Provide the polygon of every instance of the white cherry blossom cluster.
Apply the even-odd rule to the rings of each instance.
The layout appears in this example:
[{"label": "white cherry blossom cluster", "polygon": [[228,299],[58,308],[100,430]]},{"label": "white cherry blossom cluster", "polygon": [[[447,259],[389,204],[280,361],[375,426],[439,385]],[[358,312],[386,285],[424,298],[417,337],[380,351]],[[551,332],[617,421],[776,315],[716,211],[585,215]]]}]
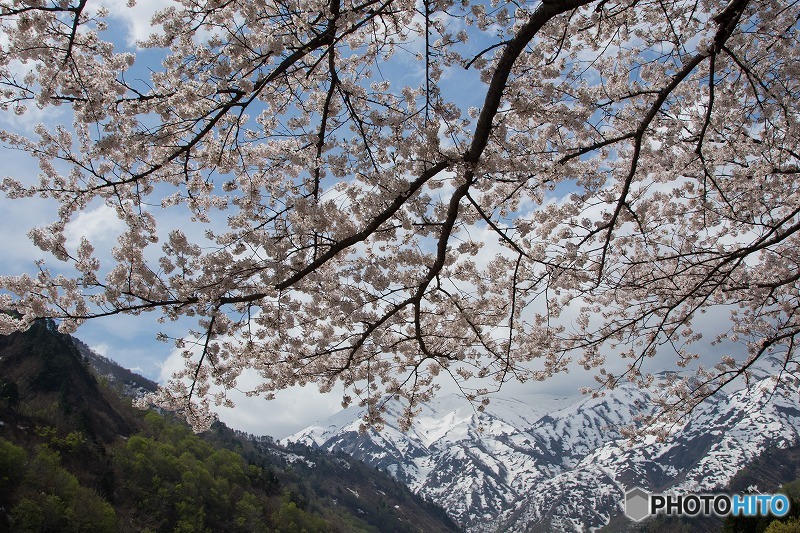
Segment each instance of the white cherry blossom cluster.
[{"label": "white cherry blossom cluster", "polygon": [[[609,0],[492,1],[404,0],[181,1],[159,12],[141,58],[112,42],[107,14],[87,1],[0,1],[0,108],[21,115],[58,106],[68,119],[23,131],[0,131],[0,143],[35,157],[40,175],[3,177],[0,187],[7,199],[45,197],[60,206],[51,224],[30,231],[31,241],[56,261],[26,274],[0,276],[0,333],[23,329],[40,317],[57,318],[63,331],[72,331],[86,320],[115,314],[157,312],[165,321],[194,316],[198,327],[174,342],[184,351],[186,367],[153,398],[165,407],[184,410],[196,428],[206,427],[245,368],[257,371],[263,380],[251,393],[268,396],[288,386],[312,383],[327,391],[340,381],[347,391],[342,403],[368,406],[365,425],[380,426],[386,398],[404,398],[406,425],[447,376],[481,409],[487,392],[511,380],[544,380],[578,365],[597,372],[596,394],[627,381],[664,390],[657,411],[634,431],[661,431],[768,355],[782,358],[776,385],[797,392],[800,291],[800,36],[800,7],[775,0],[620,2]],[[112,250],[84,238],[73,246],[64,233],[80,211],[99,203],[113,210],[125,227]],[[709,365],[697,348],[705,333],[729,353]],[[654,367],[687,369],[664,383],[653,378]],[[696,324],[705,313],[722,314],[708,330]]]}]

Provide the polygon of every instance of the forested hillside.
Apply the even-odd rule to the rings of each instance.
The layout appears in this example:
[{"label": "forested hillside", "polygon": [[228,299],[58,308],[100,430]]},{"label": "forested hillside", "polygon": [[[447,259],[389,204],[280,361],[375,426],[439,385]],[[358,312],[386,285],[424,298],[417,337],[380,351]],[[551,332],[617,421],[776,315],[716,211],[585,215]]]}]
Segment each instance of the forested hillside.
[{"label": "forested hillside", "polygon": [[287,450],[268,438],[243,435],[218,424],[200,437],[168,414],[138,411],[102,379],[98,380],[70,337],[56,332],[53,322],[40,321],[28,331],[0,338],[0,530],[25,531],[310,531],[443,531],[456,529],[441,509],[422,501],[403,486],[371,468],[344,457],[335,457],[301,448]]}]

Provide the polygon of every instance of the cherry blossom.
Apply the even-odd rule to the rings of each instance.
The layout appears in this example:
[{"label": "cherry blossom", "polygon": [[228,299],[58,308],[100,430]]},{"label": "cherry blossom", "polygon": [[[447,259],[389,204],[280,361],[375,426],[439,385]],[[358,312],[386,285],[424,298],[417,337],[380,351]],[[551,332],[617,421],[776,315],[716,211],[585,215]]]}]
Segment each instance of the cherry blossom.
[{"label": "cherry blossom", "polygon": [[[194,316],[198,326],[173,342],[184,351],[186,366],[153,400],[184,412],[197,428],[206,427],[245,368],[257,371],[263,380],[251,393],[268,396],[291,385],[314,383],[323,391],[344,384],[345,401],[368,407],[365,423],[380,427],[385,398],[400,397],[407,403],[406,424],[446,376],[479,406],[490,389],[512,380],[545,380],[578,364],[597,373],[596,394],[626,381],[663,388],[662,401],[646,423],[675,421],[768,355],[780,357],[783,371],[775,379],[797,393],[800,292],[799,5],[772,0],[628,1],[550,0],[529,2],[422,0],[177,1],[152,18],[153,34],[134,51],[113,40],[108,13],[87,1],[1,0],[0,106],[12,115],[57,108],[65,120],[25,131],[0,131],[0,143],[36,158],[39,176],[5,176],[0,187],[7,199],[45,197],[60,205],[51,225],[31,230],[30,239],[60,267],[39,263],[33,273],[0,277],[0,333],[23,329],[40,317],[58,318],[61,331],[71,332],[87,320],[118,314],[158,313],[165,321]],[[99,203],[113,209],[125,228],[110,251],[85,238],[72,247],[64,233],[78,212]],[[695,345],[703,334],[732,349],[715,365],[701,365]],[[702,313],[730,314],[718,332],[694,329]],[[648,368],[655,357],[662,368],[687,369],[663,383]]]}]

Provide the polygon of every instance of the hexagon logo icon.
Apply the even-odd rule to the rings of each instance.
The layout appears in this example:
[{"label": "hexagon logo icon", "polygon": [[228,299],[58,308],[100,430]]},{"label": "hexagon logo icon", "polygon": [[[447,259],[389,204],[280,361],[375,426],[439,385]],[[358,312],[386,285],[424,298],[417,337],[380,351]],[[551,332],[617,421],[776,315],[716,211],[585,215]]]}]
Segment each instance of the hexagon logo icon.
[{"label": "hexagon logo icon", "polygon": [[637,522],[642,520],[650,515],[649,509],[650,497],[649,493],[639,487],[636,487],[626,492],[625,497],[625,515]]}]

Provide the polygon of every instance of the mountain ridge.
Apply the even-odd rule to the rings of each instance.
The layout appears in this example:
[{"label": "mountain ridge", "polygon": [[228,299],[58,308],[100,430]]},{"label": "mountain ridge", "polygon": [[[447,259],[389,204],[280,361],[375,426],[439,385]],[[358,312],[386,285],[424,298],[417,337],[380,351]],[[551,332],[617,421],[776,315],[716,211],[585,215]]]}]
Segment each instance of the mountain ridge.
[{"label": "mountain ridge", "polygon": [[269,437],[257,437],[237,432],[218,422],[202,436],[194,435],[185,423],[168,413],[133,409],[120,392],[135,396],[152,383],[120,367],[57,331],[53,321],[39,321],[26,331],[0,337],[0,531],[141,531],[208,530],[297,532],[458,531],[457,525],[438,507],[419,498],[404,485],[347,456],[330,454],[300,446],[282,447]]},{"label": "mountain ridge", "polygon": [[[358,432],[359,410],[351,408],[288,437],[281,442],[300,442],[330,451],[346,452],[370,465],[384,469],[428,499],[440,502],[457,522],[472,531],[530,531],[599,529],[623,512],[624,491],[636,485],[655,492],[667,490],[693,492],[723,489],[735,473],[768,449],[790,447],[800,442],[800,412],[791,400],[772,394],[769,368],[761,368],[753,385],[720,395],[699,406],[663,443],[651,437],[629,447],[619,428],[633,423],[644,407],[653,405],[648,392],[624,385],[598,398],[586,397],[539,398],[534,407],[512,399],[493,399],[484,413],[471,412],[454,397],[440,398],[421,408],[421,421],[403,434],[396,423],[401,407],[388,403],[387,422],[382,432]],[[523,405],[523,414],[504,415],[504,407]],[[515,416],[516,427],[503,418]]]}]

